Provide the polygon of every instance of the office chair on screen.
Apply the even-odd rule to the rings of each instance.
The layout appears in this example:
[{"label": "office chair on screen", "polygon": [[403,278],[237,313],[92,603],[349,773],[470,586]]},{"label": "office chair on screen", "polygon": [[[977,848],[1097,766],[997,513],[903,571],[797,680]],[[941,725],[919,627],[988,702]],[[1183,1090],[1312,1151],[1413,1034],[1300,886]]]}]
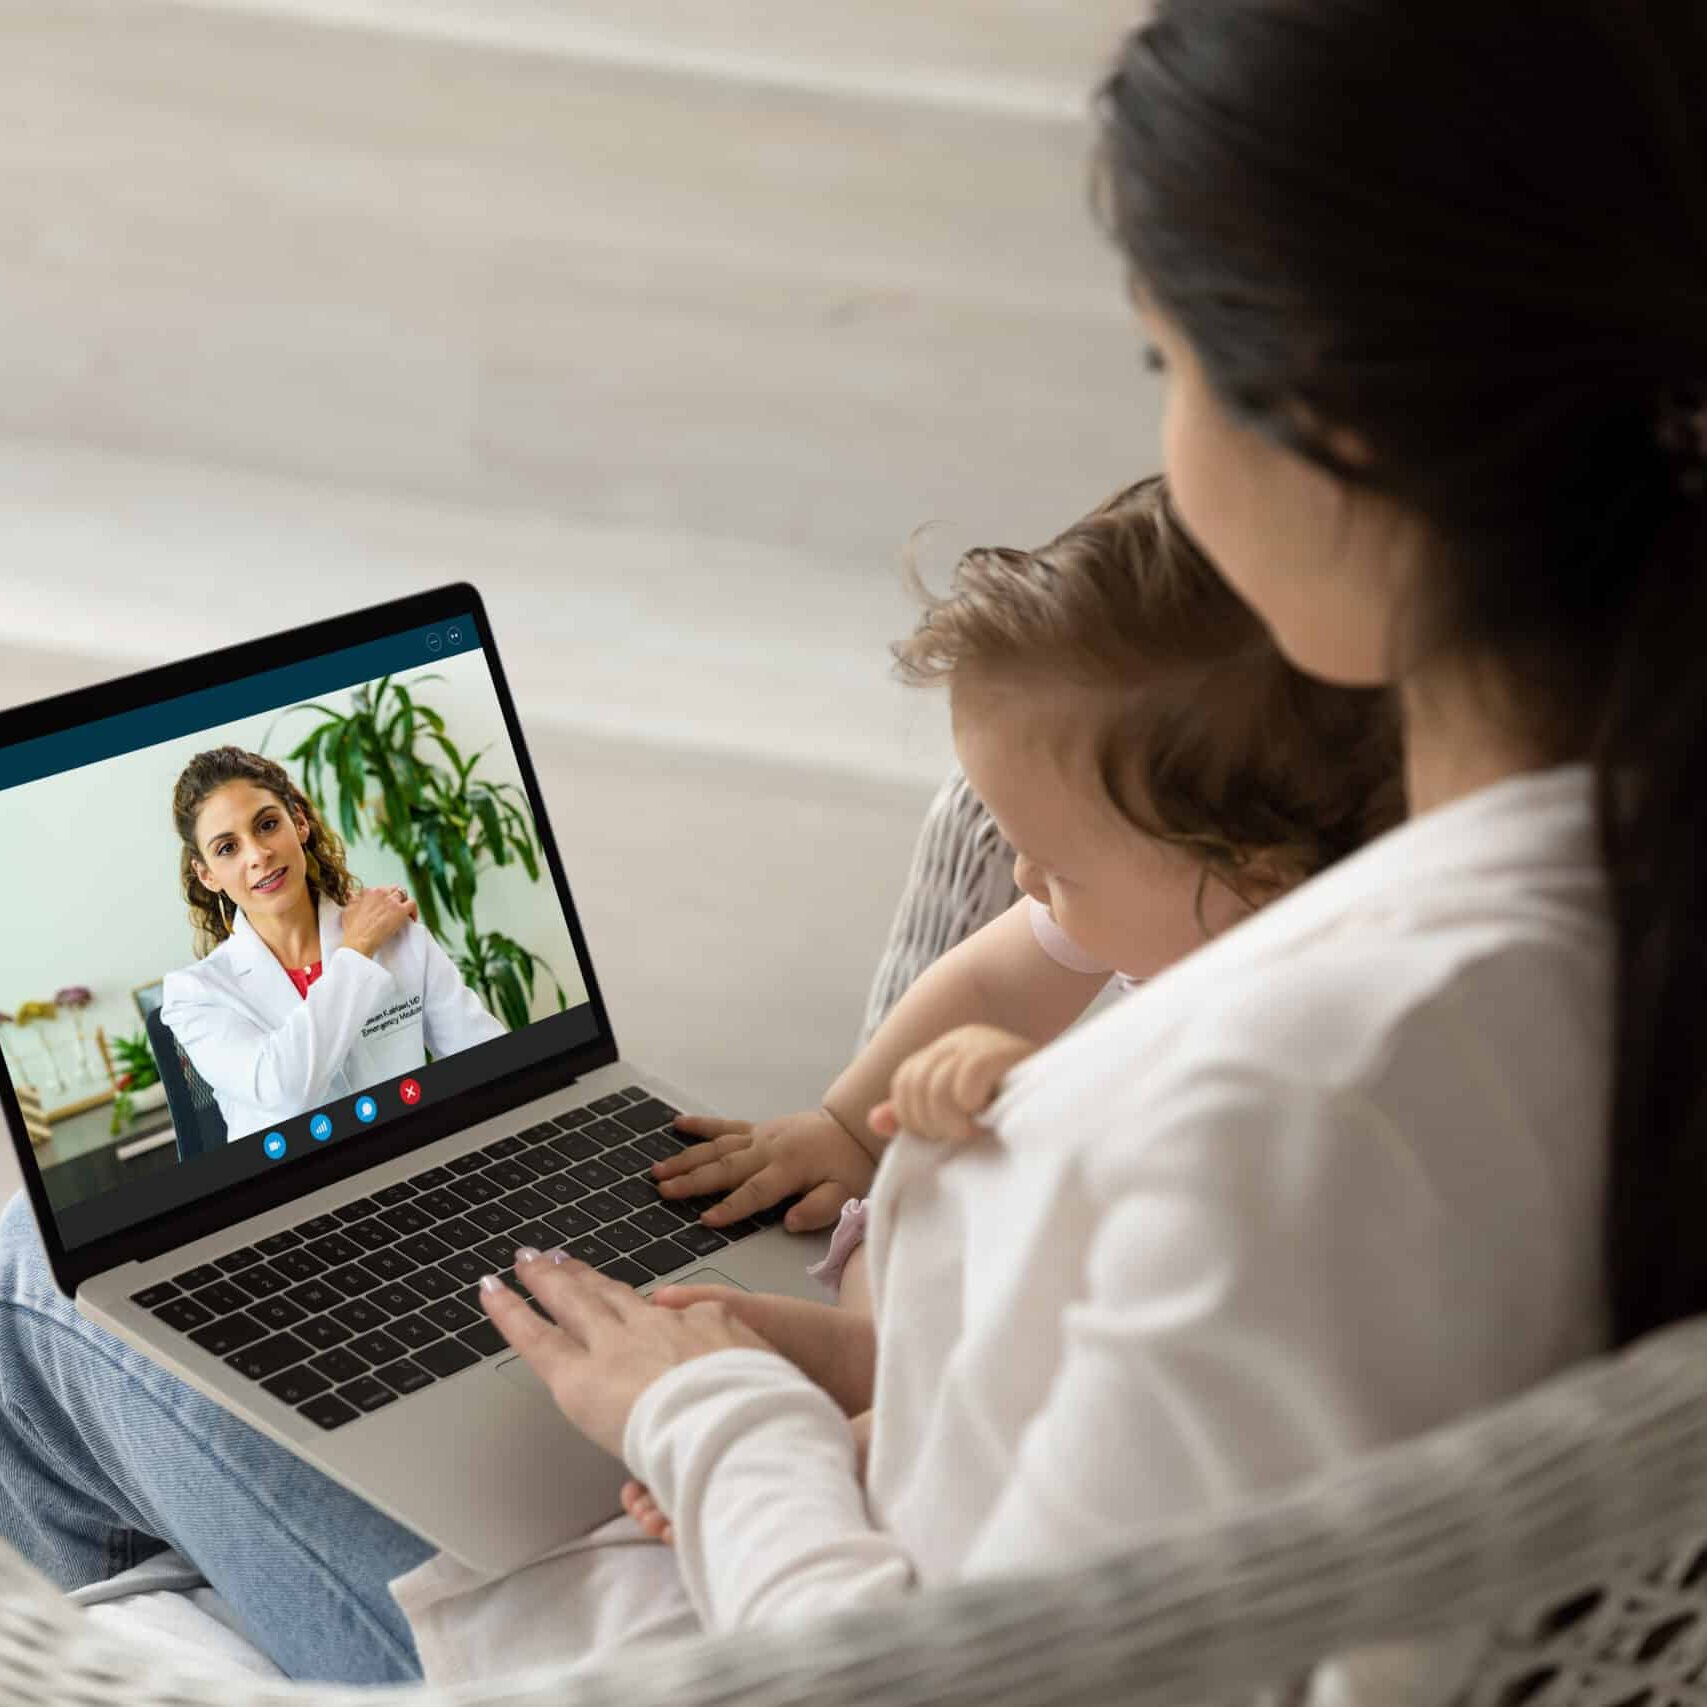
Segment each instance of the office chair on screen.
[{"label": "office chair on screen", "polygon": [[165,1088],[168,1109],[173,1123],[179,1160],[217,1150],[226,1143],[229,1134],[210,1087],[200,1076],[156,1008],[146,1016],[146,1034]]}]

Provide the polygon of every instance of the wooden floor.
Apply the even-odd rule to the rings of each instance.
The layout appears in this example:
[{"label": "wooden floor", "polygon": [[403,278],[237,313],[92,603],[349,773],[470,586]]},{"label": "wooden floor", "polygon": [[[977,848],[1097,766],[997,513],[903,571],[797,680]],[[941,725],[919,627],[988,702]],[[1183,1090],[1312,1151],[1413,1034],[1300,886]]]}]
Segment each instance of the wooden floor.
[{"label": "wooden floor", "polygon": [[1116,263],[1087,210],[1089,92],[1130,11],[1126,0],[868,0],[859,6],[646,0],[0,0],[0,545],[4,698],[174,656],[452,578],[486,591],[525,719],[553,755],[552,788],[589,800],[589,911],[609,920],[630,1035],[719,1097],[799,1100],[841,1056],[923,799],[949,756],[942,705],[891,683],[885,646],[913,620],[896,568],[911,532],[930,520],[923,561],[941,570],[969,542],[1035,543],[1156,462],[1157,393],[1141,366]]}]

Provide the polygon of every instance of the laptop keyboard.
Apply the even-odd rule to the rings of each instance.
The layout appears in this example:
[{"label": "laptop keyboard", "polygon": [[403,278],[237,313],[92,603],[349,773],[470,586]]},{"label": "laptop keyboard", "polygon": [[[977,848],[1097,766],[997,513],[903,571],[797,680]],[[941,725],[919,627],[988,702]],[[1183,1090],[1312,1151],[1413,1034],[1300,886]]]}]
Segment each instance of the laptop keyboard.
[{"label": "laptop keyboard", "polygon": [[131,1300],[324,1429],[336,1429],[508,1349],[477,1301],[480,1278],[494,1272],[544,1314],[512,1273],[516,1247],[557,1248],[630,1285],[641,1286],[782,1218],[785,1204],[720,1230],[702,1226],[697,1215],[716,1198],[664,1200],[648,1170],[692,1142],[670,1126],[677,1111],[637,1086],[540,1123],[139,1291]]}]

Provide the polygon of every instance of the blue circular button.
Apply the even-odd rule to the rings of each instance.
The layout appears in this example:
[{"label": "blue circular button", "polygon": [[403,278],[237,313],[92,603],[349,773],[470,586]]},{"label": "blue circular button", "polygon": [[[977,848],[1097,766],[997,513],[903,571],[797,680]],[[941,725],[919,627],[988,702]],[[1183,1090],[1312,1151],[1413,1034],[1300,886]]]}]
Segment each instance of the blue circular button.
[{"label": "blue circular button", "polygon": [[317,1142],[323,1142],[330,1138],[333,1128],[331,1118],[324,1112],[314,1114],[309,1123],[310,1136]]},{"label": "blue circular button", "polygon": [[437,654],[442,648],[443,643],[441,635],[435,633],[429,633],[426,637],[426,648],[429,653]]},{"label": "blue circular button", "polygon": [[285,1154],[287,1146],[285,1138],[281,1133],[274,1131],[266,1135],[263,1142],[263,1148],[266,1155],[271,1159],[277,1160]]},{"label": "blue circular button", "polygon": [[371,1095],[364,1095],[355,1100],[354,1111],[358,1120],[364,1123],[370,1123],[377,1117],[378,1107],[377,1103]]}]

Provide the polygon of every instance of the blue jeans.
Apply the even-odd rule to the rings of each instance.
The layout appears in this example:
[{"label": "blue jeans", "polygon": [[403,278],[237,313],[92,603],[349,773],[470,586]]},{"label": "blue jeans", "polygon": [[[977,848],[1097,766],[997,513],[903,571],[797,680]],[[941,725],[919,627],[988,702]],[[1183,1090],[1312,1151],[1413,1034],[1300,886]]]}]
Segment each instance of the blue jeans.
[{"label": "blue jeans", "polygon": [[386,1584],[430,1555],[434,1548],[76,1313],[53,1283],[27,1202],[19,1195],[0,1213],[0,1537],[66,1590],[106,1578],[169,1544],[193,1562],[234,1609],[252,1639],[292,1678],[361,1684],[418,1680],[421,1670],[409,1629]]}]

